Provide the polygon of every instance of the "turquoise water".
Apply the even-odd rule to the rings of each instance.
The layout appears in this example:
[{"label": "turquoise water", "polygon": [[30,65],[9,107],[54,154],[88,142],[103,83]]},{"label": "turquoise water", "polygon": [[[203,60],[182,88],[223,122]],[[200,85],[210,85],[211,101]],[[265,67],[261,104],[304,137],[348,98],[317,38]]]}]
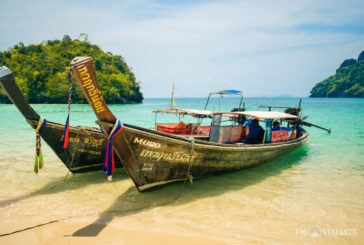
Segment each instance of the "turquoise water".
[{"label": "turquoise water", "polygon": [[[320,99],[304,98],[302,102],[304,115],[309,115],[307,121],[327,128],[333,128],[331,134],[315,128],[306,128],[311,135],[308,144],[291,154],[274,162],[238,172],[204,179],[185,184],[182,189],[182,183],[173,184],[147,193],[138,193],[124,171],[118,171],[114,176],[114,182],[108,183],[104,174],[100,172],[75,175],[69,174],[67,170],[47,145],[43,145],[45,168],[37,175],[33,173],[33,166],[35,139],[34,132],[26,122],[14,105],[0,105],[0,219],[0,233],[9,232],[11,227],[26,219],[28,224],[33,225],[55,219],[82,219],[90,223],[98,222],[117,227],[132,227],[136,229],[163,230],[174,233],[205,236],[228,242],[244,243],[295,244],[358,244],[363,241],[364,223],[364,99]],[[144,104],[118,105],[111,105],[110,109],[123,122],[150,128],[154,128],[155,116],[152,110],[169,107],[170,99],[145,99]],[[67,105],[33,105],[36,111],[48,120],[64,124],[67,114]],[[88,105],[72,105],[71,125],[81,125],[94,126],[96,118]],[[258,105],[297,106],[299,99],[293,98],[246,98],[245,102],[248,110],[255,110]],[[185,108],[204,109],[206,99],[176,98],[177,107]],[[226,98],[221,101],[220,110],[226,110],[237,106],[239,99]],[[213,100],[209,110],[219,110],[219,105],[217,100]],[[347,231],[344,235],[329,233],[333,229]],[[320,230],[320,235],[315,237],[313,231]],[[182,194],[176,201],[172,201],[182,190]],[[348,234],[348,229],[356,232]]]}]

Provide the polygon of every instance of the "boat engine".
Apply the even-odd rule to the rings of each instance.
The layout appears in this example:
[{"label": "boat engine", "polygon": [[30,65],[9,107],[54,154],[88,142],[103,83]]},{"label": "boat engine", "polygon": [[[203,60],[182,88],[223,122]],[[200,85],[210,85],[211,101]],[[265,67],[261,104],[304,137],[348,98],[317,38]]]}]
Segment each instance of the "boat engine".
[{"label": "boat engine", "polygon": [[301,110],[301,108],[287,108],[285,111],[285,113],[291,114],[292,115],[299,116],[299,114]]}]

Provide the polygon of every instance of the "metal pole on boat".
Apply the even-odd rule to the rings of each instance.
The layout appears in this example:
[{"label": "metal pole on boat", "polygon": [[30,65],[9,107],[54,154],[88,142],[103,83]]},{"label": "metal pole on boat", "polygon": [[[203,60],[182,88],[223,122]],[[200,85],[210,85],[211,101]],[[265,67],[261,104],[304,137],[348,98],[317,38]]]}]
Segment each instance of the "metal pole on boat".
[{"label": "metal pole on boat", "polygon": [[208,97],[205,105],[204,110],[206,110],[210,97],[212,93],[210,93]]},{"label": "metal pole on boat", "polygon": [[332,129],[330,128],[328,129],[314,124],[302,121],[300,123],[303,125],[310,127],[312,127],[312,126],[320,129],[325,130],[329,133],[333,132],[332,131]]},{"label": "metal pole on boat", "polygon": [[155,113],[155,130],[157,130],[157,114],[159,113]]},{"label": "metal pole on boat", "polygon": [[[239,105],[239,110],[240,110],[242,103],[243,99],[243,95],[241,95],[241,99]],[[245,102],[244,104],[244,109],[245,107]]]},{"label": "metal pole on boat", "polygon": [[299,109],[298,114],[299,118],[301,118],[301,114],[302,108],[301,109],[302,97],[299,102],[299,104],[298,108],[299,106],[298,111]]},{"label": "metal pole on boat", "polygon": [[176,105],[175,102],[175,97],[174,99],[175,91],[175,83],[173,83],[172,91],[171,100],[171,108]]}]

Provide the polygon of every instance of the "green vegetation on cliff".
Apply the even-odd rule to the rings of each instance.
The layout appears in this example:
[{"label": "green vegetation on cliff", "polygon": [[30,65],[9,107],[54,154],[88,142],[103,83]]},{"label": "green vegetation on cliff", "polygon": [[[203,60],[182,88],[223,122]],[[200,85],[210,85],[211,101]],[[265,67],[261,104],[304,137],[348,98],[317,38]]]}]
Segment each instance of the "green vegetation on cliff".
[{"label": "green vegetation on cliff", "polygon": [[[89,56],[93,57],[97,78],[105,99],[108,103],[119,103],[142,102],[143,98],[140,88],[140,83],[135,81],[135,76],[121,56],[105,53],[96,45],[90,44],[85,34],[85,40],[81,41],[77,39],[73,40],[66,34],[62,40],[51,40],[35,45],[24,46],[22,42],[7,51],[0,52],[0,66],[6,65],[13,72],[15,79],[26,99],[31,103],[67,103],[69,91],[69,62],[76,56]],[[87,103],[77,82],[73,82],[73,88],[72,99],[73,103]],[[0,85],[0,101],[5,103],[10,102]]]},{"label": "green vegetation on cliff", "polygon": [[357,59],[348,59],[344,61],[336,71],[336,74],[330,77],[315,85],[316,86],[312,89],[310,97],[359,97],[364,98],[364,51],[362,51]]}]

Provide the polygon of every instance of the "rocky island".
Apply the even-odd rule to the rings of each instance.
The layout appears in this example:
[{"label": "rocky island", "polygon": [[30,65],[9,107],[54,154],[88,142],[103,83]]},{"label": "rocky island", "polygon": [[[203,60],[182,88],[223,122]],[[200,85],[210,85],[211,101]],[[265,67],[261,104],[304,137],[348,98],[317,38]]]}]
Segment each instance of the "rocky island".
[{"label": "rocky island", "polygon": [[[6,66],[12,71],[19,86],[22,92],[30,103],[68,103],[69,87],[70,76],[69,67],[70,61],[76,56],[89,56],[93,57],[96,73],[100,87],[104,95],[105,99],[108,103],[137,103],[142,102],[143,96],[140,90],[140,82],[137,82],[134,74],[121,56],[113,54],[109,52],[104,53],[99,46],[90,43],[87,38],[87,34],[83,34],[83,40],[73,40],[66,34],[62,40],[50,40],[37,44],[31,44],[26,46],[22,43],[17,44],[13,47],[6,51],[0,52],[0,66]],[[72,100],[73,103],[87,103],[85,98],[78,83],[73,83]],[[10,101],[0,86],[0,103],[10,103]]]},{"label": "rocky island", "polygon": [[321,82],[317,83],[311,91],[310,97],[357,97],[364,98],[364,51],[362,51],[357,59],[348,59],[344,60],[338,69],[337,69],[335,74],[326,79]]}]

